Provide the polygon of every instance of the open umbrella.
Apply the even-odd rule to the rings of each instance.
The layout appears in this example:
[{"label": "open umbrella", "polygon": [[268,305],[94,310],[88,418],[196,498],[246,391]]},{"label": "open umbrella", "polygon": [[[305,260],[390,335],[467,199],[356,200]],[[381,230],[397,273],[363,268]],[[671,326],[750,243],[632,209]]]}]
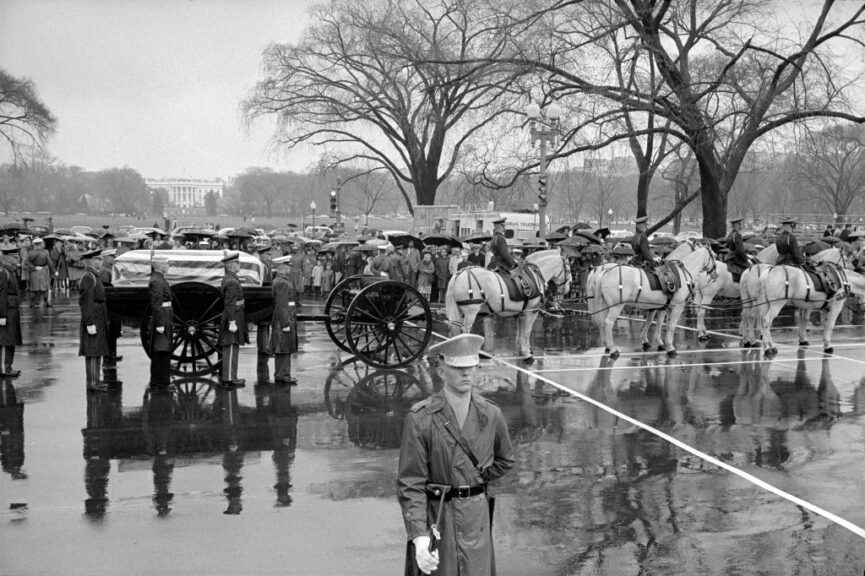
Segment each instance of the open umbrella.
[{"label": "open umbrella", "polygon": [[650,240],[650,244],[657,245],[677,245],[678,241],[674,237],[670,236],[659,236],[661,237],[656,237]]},{"label": "open umbrella", "polygon": [[803,253],[807,255],[813,255],[824,250],[831,248],[830,244],[820,240],[813,240],[805,245],[803,248]]},{"label": "open umbrella", "polygon": [[[579,234],[576,234],[558,243],[557,246],[562,247],[583,247],[593,243],[593,241]],[[595,243],[597,243],[597,239],[595,239]]]},{"label": "open umbrella", "polygon": [[828,244],[834,244],[840,242],[841,242],[840,238],[833,236],[827,236],[820,239],[820,240]]},{"label": "open umbrella", "polygon": [[467,236],[461,239],[464,244],[481,244],[489,242],[492,238],[492,234],[486,233],[480,232],[482,233],[475,233]]},{"label": "open umbrella", "polygon": [[67,228],[58,228],[54,230],[54,234],[58,235],[59,236],[73,236],[76,234],[71,229]]},{"label": "open umbrella", "polygon": [[225,233],[225,237],[230,238],[251,238],[253,235],[247,230],[243,228],[235,228]]},{"label": "open umbrella", "polygon": [[423,243],[427,246],[442,246],[462,248],[464,243],[452,236],[444,234],[431,234],[423,237]]},{"label": "open umbrella", "polygon": [[545,240],[549,242],[559,242],[569,237],[567,235],[559,231],[554,231],[549,233],[545,236]]},{"label": "open umbrella", "polygon": [[583,229],[585,230],[580,230],[576,231],[572,237],[580,237],[585,239],[590,242],[599,244],[603,242],[600,237],[587,230]]},{"label": "open umbrella", "polygon": [[423,241],[419,238],[410,234],[407,233],[403,234],[389,234],[388,237],[389,241],[395,246],[407,246],[410,242],[414,242],[415,247],[419,247],[423,246]]},{"label": "open umbrella", "polygon": [[361,244],[351,249],[358,252],[369,253],[378,251],[378,247],[376,245],[366,244]]},{"label": "open umbrella", "polygon": [[604,249],[600,245],[592,244],[586,246],[581,249],[581,253],[586,253],[590,254],[595,253],[604,253]]},{"label": "open umbrella", "polygon": [[573,230],[577,231],[578,230],[589,230],[593,227],[591,225],[583,221],[579,221],[573,226]]},{"label": "open umbrella", "polygon": [[0,231],[15,231],[26,230],[26,226],[20,222],[11,222],[0,225]]}]

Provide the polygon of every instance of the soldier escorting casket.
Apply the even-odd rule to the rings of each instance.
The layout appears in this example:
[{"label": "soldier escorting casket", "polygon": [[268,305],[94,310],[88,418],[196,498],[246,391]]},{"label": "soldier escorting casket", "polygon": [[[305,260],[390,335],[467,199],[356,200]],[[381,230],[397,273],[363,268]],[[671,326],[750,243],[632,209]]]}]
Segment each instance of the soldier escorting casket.
[{"label": "soldier escorting casket", "polygon": [[273,260],[277,274],[273,282],[272,292],[274,303],[274,307],[269,352],[275,355],[275,380],[277,384],[283,384],[296,385],[297,381],[291,375],[291,362],[292,354],[298,350],[298,342],[296,326],[297,318],[297,299],[299,295],[298,287],[294,285],[292,270],[292,256],[286,256]]},{"label": "soldier escorting casket", "polygon": [[17,275],[17,257],[19,253],[19,247],[7,247],[0,250],[0,304],[0,368],[2,372],[1,377],[14,378],[20,375],[20,370],[13,369],[15,347],[22,344],[22,337],[19,308],[20,304],[19,287]]},{"label": "soldier escorting casket", "polygon": [[[261,384],[269,383],[270,379],[269,364],[269,353],[271,333],[271,323],[270,318],[264,317],[257,322],[256,329],[257,365],[257,381]],[[258,249],[256,253],[259,259],[265,266],[263,285],[270,285],[272,274],[272,261],[271,246],[265,246]]]},{"label": "soldier escorting casket", "polygon": [[225,267],[221,290],[224,306],[221,322],[220,343],[222,350],[222,368],[221,381],[223,385],[245,386],[245,380],[237,378],[237,372],[240,346],[249,343],[248,330],[246,325],[244,295],[242,287],[237,275],[240,269],[239,252],[234,252],[228,254],[221,259]]},{"label": "soldier escorting casket", "polygon": [[150,356],[150,384],[155,388],[164,388],[170,386],[170,360],[173,326],[172,289],[163,275],[168,272],[169,264],[167,256],[161,255],[155,255],[151,261],[152,270],[148,287],[149,300],[151,309],[148,349]]},{"label": "soldier escorting casket", "polygon": [[87,391],[100,392],[107,391],[107,384],[100,379],[102,358],[109,355],[108,342],[108,316],[105,292],[101,279],[102,261],[101,250],[97,249],[81,254],[81,260],[85,262],[86,270],[79,283],[79,305],[81,313],[79,356],[85,357]]}]

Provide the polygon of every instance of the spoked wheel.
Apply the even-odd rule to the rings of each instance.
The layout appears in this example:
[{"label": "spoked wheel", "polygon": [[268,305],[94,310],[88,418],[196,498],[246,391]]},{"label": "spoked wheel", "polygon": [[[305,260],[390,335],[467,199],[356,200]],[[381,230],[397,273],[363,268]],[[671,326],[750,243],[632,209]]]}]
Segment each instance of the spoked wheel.
[{"label": "spoked wheel", "polygon": [[364,275],[354,275],[346,278],[337,283],[326,298],[324,309],[326,330],[332,341],[344,351],[351,353],[350,347],[346,341],[344,329],[347,309],[357,294],[365,287],[378,279],[374,276]]},{"label": "spoked wheel", "polygon": [[176,378],[173,383],[176,389],[175,396],[176,412],[181,423],[193,425],[207,421],[210,417],[208,403],[212,401],[213,397],[214,381],[207,379],[194,377]]},{"label": "spoked wheel", "polygon": [[406,414],[415,403],[427,397],[430,393],[422,383],[412,375],[399,370],[379,370],[364,377],[354,388],[346,399],[345,417],[350,440],[359,446],[367,448],[395,448],[400,446],[403,423]]},{"label": "spoked wheel", "polygon": [[[174,375],[189,377],[201,376],[215,372],[221,366],[221,349],[219,345],[219,333],[223,302],[218,288],[199,282],[182,282],[172,287],[173,327],[171,349],[171,368]],[[141,338],[146,351],[149,347],[151,311],[149,306],[142,321]]]},{"label": "spoked wheel", "polygon": [[422,355],[428,344],[432,334],[432,318],[428,302],[417,290],[400,281],[379,281],[361,290],[348,307],[346,314],[345,335],[352,352],[369,365],[378,368],[395,368],[407,365]]}]

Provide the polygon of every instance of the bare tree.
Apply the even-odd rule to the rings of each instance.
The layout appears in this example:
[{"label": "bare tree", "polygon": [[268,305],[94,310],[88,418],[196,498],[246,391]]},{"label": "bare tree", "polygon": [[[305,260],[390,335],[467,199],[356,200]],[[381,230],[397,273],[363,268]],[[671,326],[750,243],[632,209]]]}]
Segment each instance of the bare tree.
[{"label": "bare tree", "polygon": [[263,64],[265,79],[259,82],[243,105],[247,121],[272,114],[278,119],[277,144],[288,149],[304,144],[323,147],[339,157],[339,163],[367,162],[384,168],[392,177],[410,212],[414,202],[423,205],[434,204],[439,185],[453,173],[473,135],[506,111],[495,103],[511,88],[514,78],[503,80],[494,63],[446,66],[434,63],[418,63],[431,57],[441,60],[496,57],[503,43],[490,43],[484,14],[478,13],[477,3],[460,0],[373,0],[369,2],[343,2],[335,0],[312,11],[312,23],[297,44],[271,44],[265,51]]},{"label": "bare tree", "polygon": [[101,171],[96,175],[95,184],[99,196],[104,203],[110,203],[115,213],[133,214],[144,210],[150,198],[144,179],[136,170],[128,167],[114,168]]},{"label": "bare tree", "polygon": [[835,214],[837,222],[843,222],[851,206],[865,191],[865,129],[861,126],[856,126],[834,124],[818,131],[805,130],[796,154],[791,159],[789,173],[794,174],[810,195],[831,213]]},{"label": "bare tree", "polygon": [[25,78],[16,78],[0,68],[0,139],[5,140],[11,154],[12,163],[19,163],[28,150],[36,148],[42,149],[47,139],[55,132],[57,121],[39,97],[34,82]]},{"label": "bare tree", "polygon": [[[813,14],[802,15],[792,28],[782,21],[772,0],[558,0],[551,2],[511,2],[502,9],[502,22],[495,37],[510,39],[511,52],[495,62],[543,75],[547,98],[578,99],[574,107],[584,116],[576,125],[581,132],[595,125],[596,141],[586,144],[572,130],[563,140],[562,154],[655,132],[666,132],[692,149],[699,169],[704,235],[714,237],[725,235],[728,197],[748,151],[768,135],[794,123],[831,118],[861,123],[865,120],[851,90],[860,79],[847,76],[833,54],[848,48],[861,50],[865,5],[855,4],[843,16],[833,0],[825,0]],[[614,33],[632,39],[617,55],[650,62],[643,65],[656,70],[662,86],[621,85],[609,72],[617,67],[597,44]],[[611,130],[624,113],[661,118],[665,122],[636,129],[607,133],[596,126]],[[599,11],[610,11],[609,24],[601,24],[590,15]],[[603,100],[607,105],[593,110],[585,101]],[[460,64],[479,62],[466,58]],[[533,33],[513,33],[528,29]]]}]

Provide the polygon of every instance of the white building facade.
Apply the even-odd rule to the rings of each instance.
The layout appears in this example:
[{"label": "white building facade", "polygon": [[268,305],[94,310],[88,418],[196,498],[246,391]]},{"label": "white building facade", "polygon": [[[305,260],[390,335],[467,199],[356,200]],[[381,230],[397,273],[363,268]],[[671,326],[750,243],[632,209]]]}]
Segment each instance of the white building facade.
[{"label": "white building facade", "polygon": [[152,190],[163,189],[168,193],[168,205],[174,207],[204,207],[207,193],[214,192],[221,200],[226,183],[220,179],[213,180],[197,179],[179,179],[168,178],[164,179],[145,179],[147,187]]}]

